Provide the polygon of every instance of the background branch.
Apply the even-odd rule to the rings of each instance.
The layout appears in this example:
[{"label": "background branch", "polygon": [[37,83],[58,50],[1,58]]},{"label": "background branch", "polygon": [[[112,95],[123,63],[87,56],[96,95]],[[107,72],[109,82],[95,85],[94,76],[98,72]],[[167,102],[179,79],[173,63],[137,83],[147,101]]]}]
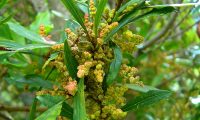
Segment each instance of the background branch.
[{"label": "background branch", "polygon": [[169,38],[174,38],[183,34],[187,31],[189,30],[194,26],[200,22],[200,20],[198,20],[198,21],[188,27],[182,31],[176,34],[175,34]]},{"label": "background branch", "polygon": [[[0,105],[0,111],[4,111],[13,112],[29,112],[30,111],[30,107],[28,106],[18,107],[14,107],[10,106]],[[47,110],[47,108],[45,107],[40,107],[42,108],[37,108],[36,111],[39,112],[43,112]]]},{"label": "background branch", "polygon": [[163,37],[172,26],[174,23],[177,17],[178,13],[174,13],[169,21],[166,25],[167,26],[163,27],[163,29],[153,38],[145,42],[142,48],[139,49],[139,51],[142,51],[151,46],[157,41]]}]

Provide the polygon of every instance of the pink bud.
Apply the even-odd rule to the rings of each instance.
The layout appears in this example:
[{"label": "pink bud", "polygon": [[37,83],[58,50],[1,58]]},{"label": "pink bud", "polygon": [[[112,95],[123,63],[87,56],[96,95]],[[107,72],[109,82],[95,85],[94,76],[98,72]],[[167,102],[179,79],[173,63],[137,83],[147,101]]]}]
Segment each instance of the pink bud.
[{"label": "pink bud", "polygon": [[68,91],[69,94],[74,95],[75,95],[75,94],[77,90],[77,82],[75,81],[70,81],[72,82],[68,82],[68,84],[63,88]]}]

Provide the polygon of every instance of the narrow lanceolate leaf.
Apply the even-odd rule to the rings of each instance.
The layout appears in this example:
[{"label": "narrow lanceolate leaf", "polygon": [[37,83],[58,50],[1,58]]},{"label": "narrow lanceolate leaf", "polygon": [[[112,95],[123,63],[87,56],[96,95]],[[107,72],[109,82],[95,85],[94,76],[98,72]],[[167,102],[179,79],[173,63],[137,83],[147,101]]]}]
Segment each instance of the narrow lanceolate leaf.
[{"label": "narrow lanceolate leaf", "polygon": [[105,41],[106,42],[116,33],[123,27],[129,23],[133,22],[140,19],[153,15],[160,15],[170,13],[176,10],[174,7],[157,7],[159,8],[154,8],[150,11],[138,16],[134,17],[131,15],[135,13],[134,12],[131,14],[127,15],[122,19],[119,21],[119,25],[114,29],[106,36]]},{"label": "narrow lanceolate leaf", "polygon": [[51,54],[47,61],[45,62],[42,68],[43,69],[47,68],[46,67],[50,62],[51,61],[57,58],[57,57],[59,53],[57,52],[52,54]]},{"label": "narrow lanceolate leaf", "polygon": [[29,120],[34,120],[35,119],[36,109],[37,105],[37,101],[38,101],[36,97],[35,97],[32,104],[29,115]]},{"label": "narrow lanceolate leaf", "polygon": [[0,47],[2,47],[6,50],[2,50],[4,51],[4,54],[9,53],[13,53],[25,51],[30,50],[42,48],[46,48],[51,47],[50,45],[40,44],[32,44],[22,45],[14,41],[10,40],[0,40]]},{"label": "narrow lanceolate leaf", "polygon": [[115,57],[111,63],[110,66],[108,74],[106,78],[106,82],[107,86],[113,83],[117,76],[119,72],[121,66],[122,58],[122,54],[120,49],[119,46],[115,45],[114,44],[113,50],[114,48],[114,55]]},{"label": "narrow lanceolate leaf", "polygon": [[151,86],[147,86],[147,85],[142,86],[131,84],[126,84],[127,87],[132,90],[145,93],[151,90],[159,90],[156,88]]},{"label": "narrow lanceolate leaf", "polygon": [[0,47],[4,47],[6,49],[11,50],[15,50],[19,49],[23,47],[24,46],[14,41],[10,40],[0,40]]},{"label": "narrow lanceolate leaf", "polygon": [[73,119],[73,109],[70,105],[65,102],[63,102],[62,109],[60,115],[68,118],[71,120]]},{"label": "narrow lanceolate leaf", "polygon": [[65,40],[64,45],[64,57],[66,66],[70,76],[74,79],[76,79],[77,75],[77,69],[78,63],[74,56],[73,56],[70,46],[68,44],[67,40]]},{"label": "narrow lanceolate leaf", "polygon": [[42,87],[47,89],[51,89],[53,85],[51,81],[47,81],[43,79],[39,76],[33,75],[26,75],[25,77],[20,79],[16,79],[16,82],[20,84],[24,84],[28,85],[32,87]]},{"label": "narrow lanceolate leaf", "polygon": [[44,95],[37,96],[37,98],[40,102],[42,104],[48,107],[51,107],[59,103],[60,102],[65,100],[66,99],[62,96],[52,96],[48,94]]},{"label": "narrow lanceolate leaf", "polygon": [[76,5],[74,0],[61,0],[65,6],[69,11],[78,23],[82,26],[85,31],[87,31],[83,21],[83,15],[79,9],[78,9],[77,5]]},{"label": "narrow lanceolate leaf", "polygon": [[49,109],[43,113],[38,117],[34,120],[56,120],[56,118],[60,115],[62,107],[62,105],[63,101],[60,102]]},{"label": "narrow lanceolate leaf", "polygon": [[124,106],[122,108],[123,111],[128,111],[141,108],[152,104],[157,103],[161,100],[168,98],[171,94],[171,92],[170,91],[162,90],[152,90],[142,95],[135,98],[136,99],[131,100]]},{"label": "narrow lanceolate leaf", "polygon": [[154,8],[150,11],[146,13],[143,14],[131,19],[128,23],[133,22],[137,20],[142,19],[146,17],[148,17],[154,15],[162,15],[170,13],[175,11],[177,10],[173,7],[157,7],[159,8]]},{"label": "narrow lanceolate leaf", "polygon": [[17,34],[28,39],[29,40],[36,42],[42,43],[46,43],[45,42],[42,38],[42,37],[35,33],[29,30],[18,24],[11,22],[7,22],[8,25],[11,30]]},{"label": "narrow lanceolate leaf", "polygon": [[10,15],[1,19],[0,20],[0,25],[5,23],[11,19],[12,17],[12,15]]},{"label": "narrow lanceolate leaf", "polygon": [[94,25],[95,27],[95,34],[97,37],[99,23],[100,23],[103,12],[107,2],[107,0],[101,0],[98,5],[97,10],[95,17]]},{"label": "narrow lanceolate leaf", "polygon": [[84,79],[80,79],[80,80],[78,84],[78,90],[74,97],[73,102],[73,120],[86,120],[86,113],[85,104],[84,89]]}]

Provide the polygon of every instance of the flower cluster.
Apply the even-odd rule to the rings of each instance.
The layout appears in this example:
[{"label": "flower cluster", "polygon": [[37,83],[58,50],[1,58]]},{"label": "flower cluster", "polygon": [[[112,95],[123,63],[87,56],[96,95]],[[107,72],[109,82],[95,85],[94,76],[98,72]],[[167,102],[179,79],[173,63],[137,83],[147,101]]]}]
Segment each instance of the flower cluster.
[{"label": "flower cluster", "polygon": [[118,26],[118,22],[114,22],[109,25],[104,24],[103,26],[105,27],[101,30],[100,34],[100,38],[104,38],[111,30]]},{"label": "flower cluster", "polygon": [[47,35],[47,34],[45,30],[45,26],[44,25],[40,25],[39,29],[39,33],[41,36],[46,38],[47,39],[51,39],[51,35]]},{"label": "flower cluster", "polygon": [[89,8],[90,12],[90,15],[94,17],[96,13],[96,8],[94,4],[94,1],[92,0],[90,0],[90,4]]},{"label": "flower cluster", "polygon": [[144,38],[142,36],[131,33],[133,32],[129,30],[125,30],[122,35],[116,35],[116,38],[115,43],[121,47],[122,51],[126,51],[131,53],[136,50],[137,46],[138,45],[142,42]]},{"label": "flower cluster", "polygon": [[77,75],[79,78],[83,78],[89,74],[89,71],[90,69],[93,65],[93,63],[88,61],[89,62],[85,62],[83,65],[79,65],[78,67],[78,71]]},{"label": "flower cluster", "polygon": [[123,64],[120,70],[120,73],[119,73],[122,78],[122,82],[125,83],[127,83],[128,82],[133,84],[140,83],[139,80],[139,76],[137,76],[138,71],[137,68],[128,66],[125,64]]},{"label": "flower cluster", "polygon": [[103,107],[102,112],[102,119],[111,120],[121,120],[125,117],[127,113],[122,111],[121,109],[115,107],[115,105],[110,105]]},{"label": "flower cluster", "polygon": [[[94,24],[90,21],[94,21],[94,16],[96,13],[96,9],[93,0],[90,0],[90,16],[85,14],[84,20],[84,24],[87,30],[79,28],[75,31],[70,30],[70,28],[66,28],[65,31],[68,38],[67,42],[71,49],[72,53],[76,59],[78,63],[77,72],[77,79],[84,78],[85,90],[85,97],[87,114],[90,120],[102,120],[100,119],[108,120],[121,120],[128,114],[120,109],[125,104],[126,100],[124,96],[125,92],[129,89],[123,84],[120,86],[114,83],[105,90],[103,89],[104,81],[105,77],[108,72],[110,64],[114,57],[114,53],[112,48],[107,44],[104,43],[104,39],[112,30],[118,26],[118,22],[110,22],[113,17],[115,10],[109,11],[105,10],[105,22],[101,23],[98,29],[97,35],[94,31]],[[56,45],[52,45],[52,51],[56,51],[60,53],[59,54],[56,59],[51,61],[49,64],[57,69],[60,74],[59,78],[56,78],[60,85],[53,88],[54,93],[59,93],[58,91],[62,92],[62,95],[67,96],[69,99],[76,94],[77,88],[77,81],[73,80],[70,76],[66,67],[64,63],[64,52],[60,52],[63,50],[64,44],[60,44]],[[143,39],[141,36],[133,34],[132,32],[126,29],[122,29],[119,33],[115,34],[113,40],[123,51],[127,51],[132,52],[136,47]],[[122,64],[120,70],[119,75],[122,79],[123,83],[127,83],[127,82],[136,84],[139,83],[139,78],[137,75],[138,70],[134,67],[127,66],[126,64]],[[52,93],[48,91],[45,92],[52,94]],[[41,92],[46,93],[43,91],[39,91]],[[128,9],[133,9],[132,7]]]},{"label": "flower cluster", "polygon": [[105,18],[108,23],[112,23],[111,22],[116,11],[114,10],[116,9],[108,10],[110,9],[105,9]]}]

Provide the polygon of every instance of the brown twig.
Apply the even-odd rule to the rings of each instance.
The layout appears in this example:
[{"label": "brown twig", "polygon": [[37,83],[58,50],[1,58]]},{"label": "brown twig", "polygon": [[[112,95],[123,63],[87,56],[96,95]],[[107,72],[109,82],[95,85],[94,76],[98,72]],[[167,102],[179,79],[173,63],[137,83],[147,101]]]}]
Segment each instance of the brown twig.
[{"label": "brown twig", "polygon": [[174,13],[172,16],[172,17],[165,27],[153,38],[150,40],[146,41],[146,42],[142,48],[139,50],[142,51],[151,46],[156,42],[162,38],[167,32],[171,27],[172,25],[175,21],[177,17],[177,14],[179,13]]},{"label": "brown twig", "polygon": [[[176,13],[174,13],[169,21],[166,25],[164,28],[163,26],[163,28],[155,37],[150,40],[146,41],[143,46],[143,47],[140,48],[138,52],[139,53],[147,48],[151,46],[159,40],[166,34],[167,34],[167,33],[173,25],[176,20],[176,19],[178,15],[177,11]],[[182,3],[183,0],[179,0],[178,3]]]},{"label": "brown twig", "polygon": [[170,37],[170,38],[174,38],[185,33],[185,32],[189,30],[194,26],[200,22],[200,20],[198,20],[198,21],[188,27],[182,31]]},{"label": "brown twig", "polygon": [[[0,105],[0,111],[4,111],[13,112],[29,112],[30,111],[30,107],[29,106],[17,107],[10,106]],[[47,110],[47,108],[45,107],[40,107],[42,108],[37,108],[36,111],[39,112],[43,112]]]}]

